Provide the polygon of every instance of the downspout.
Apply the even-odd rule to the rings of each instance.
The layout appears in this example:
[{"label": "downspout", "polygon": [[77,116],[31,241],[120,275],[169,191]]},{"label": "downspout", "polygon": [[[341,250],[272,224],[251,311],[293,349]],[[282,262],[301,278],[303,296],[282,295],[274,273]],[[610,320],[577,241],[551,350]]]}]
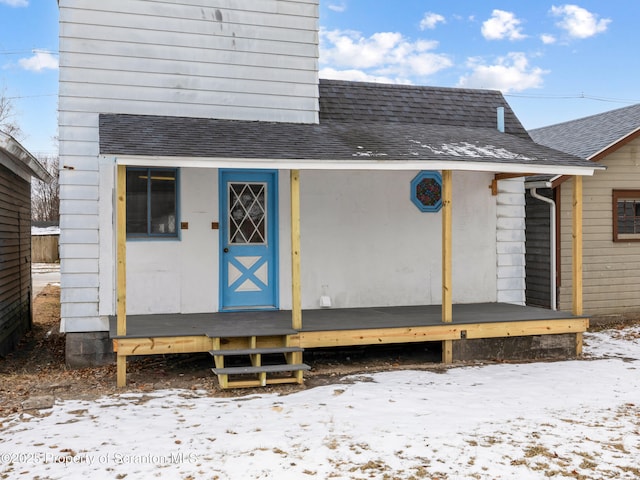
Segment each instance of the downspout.
[{"label": "downspout", "polygon": [[543,196],[537,192],[537,188],[551,188],[551,182],[534,182],[528,188],[531,196],[550,205],[550,237],[551,243],[550,250],[550,262],[551,298],[551,307],[553,311],[557,310],[557,296],[556,273],[556,205],[554,200]]}]

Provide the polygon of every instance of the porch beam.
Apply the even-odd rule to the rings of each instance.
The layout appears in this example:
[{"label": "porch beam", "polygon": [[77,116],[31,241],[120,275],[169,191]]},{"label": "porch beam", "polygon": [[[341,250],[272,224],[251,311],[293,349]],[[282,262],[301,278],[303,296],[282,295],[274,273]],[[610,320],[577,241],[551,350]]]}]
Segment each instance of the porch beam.
[{"label": "porch beam", "polygon": [[583,211],[583,180],[581,176],[575,176],[573,188],[573,212],[572,235],[572,285],[573,289],[572,294],[573,305],[572,312],[575,316],[583,315],[583,217],[582,219]]},{"label": "porch beam", "polygon": [[[442,279],[442,315],[441,319],[443,323],[452,323],[452,170],[443,170],[442,173]],[[446,364],[453,362],[452,340],[446,338],[442,343],[442,362]]]},{"label": "porch beam", "polygon": [[300,174],[299,170],[290,170],[290,177],[291,231],[291,258],[292,280],[292,328],[299,331],[302,327],[301,287],[300,236]]},{"label": "porch beam", "polygon": [[[117,170],[116,230],[117,254],[116,290],[117,310],[117,336],[125,336],[127,331],[126,318],[126,166],[122,165],[118,165]],[[123,387],[126,385],[126,356],[119,354],[117,356],[117,387]]]}]

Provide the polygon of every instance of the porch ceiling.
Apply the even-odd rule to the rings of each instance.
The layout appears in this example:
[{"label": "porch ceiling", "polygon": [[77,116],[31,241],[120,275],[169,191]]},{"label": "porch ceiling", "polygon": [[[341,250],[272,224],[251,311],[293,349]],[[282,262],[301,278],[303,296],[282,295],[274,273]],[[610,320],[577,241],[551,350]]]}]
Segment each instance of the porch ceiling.
[{"label": "porch ceiling", "polygon": [[584,159],[537,144],[528,138],[501,132],[492,128],[393,122],[362,122],[334,121],[318,124],[302,124],[120,114],[101,114],[100,119],[100,154],[118,158],[118,164],[224,168],[258,168],[332,170],[456,170],[543,174],[592,175],[594,170],[602,167]]}]

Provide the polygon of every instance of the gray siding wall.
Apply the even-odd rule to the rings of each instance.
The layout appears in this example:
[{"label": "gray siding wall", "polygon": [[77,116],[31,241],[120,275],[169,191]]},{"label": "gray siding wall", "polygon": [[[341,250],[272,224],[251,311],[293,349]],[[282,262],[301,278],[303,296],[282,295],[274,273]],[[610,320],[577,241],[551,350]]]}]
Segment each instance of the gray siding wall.
[{"label": "gray siding wall", "polygon": [[[550,205],[540,200],[533,198],[527,190],[526,199],[526,241],[525,245],[526,251],[525,257],[526,265],[526,301],[527,305],[551,308],[551,267],[550,263],[551,255],[550,248],[551,240],[550,217]],[[548,198],[552,197],[551,189],[538,189],[538,193]]]},{"label": "gray siding wall", "polygon": [[106,316],[113,313],[111,298],[114,260],[112,230],[112,175],[109,171],[114,159],[105,159],[102,170],[99,157],[98,113],[123,113],[306,123],[318,121],[318,0],[178,0],[170,2],[153,0],[60,0],[60,81],[59,92],[60,204],[61,310],[63,331],[87,332],[107,329]]},{"label": "gray siding wall", "polygon": [[13,349],[24,332],[30,328],[31,322],[31,225],[30,184],[4,166],[0,164],[0,355],[4,355]]},{"label": "gray siding wall", "polygon": [[[634,140],[600,161],[608,170],[596,172],[594,177],[584,177],[583,192],[584,210],[583,214],[584,244],[583,268],[584,296],[584,312],[590,315],[640,312],[640,242],[613,242],[612,189],[640,189],[640,140]],[[561,219],[561,268],[560,309],[571,310],[572,266],[571,262],[572,232],[571,216],[573,181],[568,181],[561,185],[562,214]]]}]

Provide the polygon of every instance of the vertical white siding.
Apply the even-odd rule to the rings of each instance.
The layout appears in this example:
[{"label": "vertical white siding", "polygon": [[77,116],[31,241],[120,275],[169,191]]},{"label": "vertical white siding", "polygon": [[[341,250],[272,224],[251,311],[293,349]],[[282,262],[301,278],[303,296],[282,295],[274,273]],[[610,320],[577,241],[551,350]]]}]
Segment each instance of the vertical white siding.
[{"label": "vertical white siding", "polygon": [[[113,183],[112,159],[99,160],[98,114],[103,113],[123,113],[308,123],[318,121],[317,79],[318,59],[318,0],[179,0],[168,2],[149,0],[60,0],[60,46],[59,129],[61,172],[61,277],[62,329],[69,332],[107,329],[106,316],[114,313],[114,282],[113,211],[112,207]],[[185,310],[216,307],[217,295],[201,300],[188,275],[176,264],[171,271],[186,280],[181,292],[161,299],[172,304],[171,311],[186,305]],[[212,232],[185,232],[188,242],[205,242]],[[200,228],[201,213],[192,211]],[[172,254],[155,245],[158,254]],[[215,201],[204,209],[217,208]],[[138,294],[133,281],[133,299]],[[206,259],[213,269],[213,259]]]},{"label": "vertical white siding", "polygon": [[496,248],[497,256],[497,301],[525,305],[525,197],[524,180],[520,178],[498,181],[497,210]]},{"label": "vertical white siding", "polygon": [[[583,182],[583,290],[584,311],[587,315],[610,314],[618,314],[632,312],[640,312],[640,242],[613,242],[613,205],[612,190],[617,189],[640,189],[640,140],[634,140],[599,162],[608,168],[604,171],[597,171],[593,177],[584,177]],[[573,181],[569,180],[561,185],[561,267],[560,308],[564,310],[572,310],[572,201]]]}]

